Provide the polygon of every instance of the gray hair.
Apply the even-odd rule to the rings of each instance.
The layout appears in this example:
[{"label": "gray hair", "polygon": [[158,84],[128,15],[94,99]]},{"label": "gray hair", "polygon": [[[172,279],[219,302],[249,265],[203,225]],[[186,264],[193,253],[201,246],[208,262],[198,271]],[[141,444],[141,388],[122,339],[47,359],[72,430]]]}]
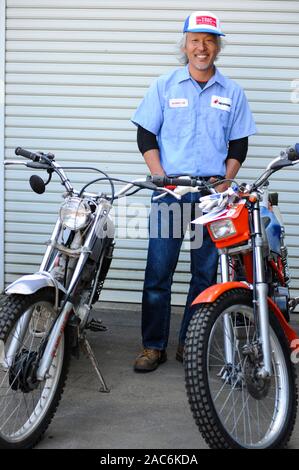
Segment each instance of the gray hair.
[{"label": "gray hair", "polygon": [[[186,65],[189,63],[188,58],[186,54],[183,50],[186,46],[187,37],[187,33],[183,33],[182,37],[180,39],[177,44],[178,53],[177,56],[178,60],[181,64]],[[224,45],[224,43],[221,37],[221,36],[216,35],[219,52],[223,49]]]}]

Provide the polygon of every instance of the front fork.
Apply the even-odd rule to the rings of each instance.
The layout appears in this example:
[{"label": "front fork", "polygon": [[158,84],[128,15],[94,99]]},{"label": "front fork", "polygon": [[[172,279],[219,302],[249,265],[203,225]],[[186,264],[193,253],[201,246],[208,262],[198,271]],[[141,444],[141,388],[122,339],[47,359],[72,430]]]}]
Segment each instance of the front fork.
[{"label": "front fork", "polygon": [[[226,364],[233,364],[234,360],[234,350],[233,352],[234,344],[234,336],[232,326],[230,319],[230,314],[226,313],[223,318],[224,338],[224,344]],[[229,262],[228,255],[223,252],[220,256],[220,265],[221,271],[222,283],[229,282]]]},{"label": "front fork", "polygon": [[[73,303],[69,299],[75,287],[85,265],[90,253],[89,247],[93,246],[94,238],[98,237],[100,228],[103,227],[109,213],[110,207],[108,203],[99,204],[93,224],[93,228],[88,235],[84,244],[66,294],[66,300],[50,334],[37,371],[37,379],[43,381],[46,377],[49,369],[58,348],[61,337],[63,333],[69,317],[73,309]],[[32,309],[29,309],[19,321],[17,325],[17,330],[18,335],[15,334],[8,351],[7,357],[12,359],[5,359],[5,366],[10,367],[28,328],[32,314]],[[62,228],[59,218],[54,229],[45,254],[40,267],[40,271],[47,271],[51,262],[51,258],[53,253]]]},{"label": "front fork", "polygon": [[261,378],[265,378],[272,375],[271,349],[270,340],[269,315],[268,302],[268,286],[266,282],[265,274],[263,248],[263,242],[261,220],[259,203],[258,199],[253,209],[253,255],[255,279],[254,286],[256,297],[256,308],[258,321],[259,341],[261,345],[263,356],[263,365],[259,370],[257,375]]},{"label": "front fork", "polygon": [[[254,308],[256,307],[258,326],[258,338],[261,346],[263,358],[263,364],[257,372],[258,377],[265,378],[272,375],[271,347],[270,342],[269,314],[267,297],[268,295],[268,286],[265,280],[265,276],[263,250],[263,241],[259,205],[257,202],[253,211],[253,229],[254,233],[253,248],[253,257],[255,277],[254,286],[255,291]],[[226,364],[234,364],[234,337],[233,326],[229,314],[225,313],[223,320],[225,358]],[[220,253],[220,260],[222,283],[230,281],[229,268],[229,259],[227,253]]]}]

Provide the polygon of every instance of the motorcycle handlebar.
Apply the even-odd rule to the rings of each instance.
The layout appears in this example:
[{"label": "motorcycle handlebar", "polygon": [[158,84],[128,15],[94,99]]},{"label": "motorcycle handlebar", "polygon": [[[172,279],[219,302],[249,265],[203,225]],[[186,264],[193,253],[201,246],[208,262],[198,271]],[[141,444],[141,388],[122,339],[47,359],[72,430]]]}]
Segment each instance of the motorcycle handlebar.
[{"label": "motorcycle handlebar", "polygon": [[[185,176],[187,177],[173,177],[157,175],[151,175],[153,176],[148,176],[146,182],[139,183],[139,186],[153,190],[157,187],[163,188],[169,186],[181,186],[205,189],[209,178],[191,177]],[[32,163],[27,163],[28,167],[39,169],[49,169],[54,161],[55,157],[53,154],[34,153],[17,146],[15,150],[15,154],[26,158],[32,160]],[[284,159],[285,164],[282,166],[282,160],[277,159],[276,165],[271,168],[268,168],[266,172],[255,182],[254,187],[256,188],[262,184],[271,174],[284,166],[292,165],[292,162],[299,160],[299,143],[296,143],[293,147],[289,147],[284,153],[285,161]],[[69,182],[61,170],[59,174],[64,184]],[[220,184],[222,177],[216,177],[215,183],[219,181]]]},{"label": "motorcycle handlebar", "polygon": [[26,150],[20,147],[17,147],[15,150],[15,154],[18,155],[19,155],[32,160],[36,162],[38,162],[40,159],[40,155]]}]

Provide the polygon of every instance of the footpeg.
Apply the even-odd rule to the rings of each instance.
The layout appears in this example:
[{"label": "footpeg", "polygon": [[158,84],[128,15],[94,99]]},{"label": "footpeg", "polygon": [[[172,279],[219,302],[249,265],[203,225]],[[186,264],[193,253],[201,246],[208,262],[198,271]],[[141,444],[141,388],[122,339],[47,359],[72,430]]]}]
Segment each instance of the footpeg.
[{"label": "footpeg", "polygon": [[86,329],[94,332],[107,331],[108,329],[107,327],[103,325],[101,320],[99,320],[91,319],[87,324],[85,328]]}]

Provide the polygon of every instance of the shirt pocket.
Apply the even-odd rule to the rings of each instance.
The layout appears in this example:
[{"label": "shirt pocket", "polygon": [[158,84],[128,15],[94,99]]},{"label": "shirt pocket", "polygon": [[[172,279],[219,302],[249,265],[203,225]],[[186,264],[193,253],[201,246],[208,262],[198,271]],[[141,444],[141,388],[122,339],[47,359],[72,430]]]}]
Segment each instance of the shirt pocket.
[{"label": "shirt pocket", "polygon": [[206,114],[207,132],[211,138],[219,140],[223,143],[227,141],[227,137],[228,133],[230,118],[230,112],[215,108],[210,108]]},{"label": "shirt pocket", "polygon": [[194,123],[194,118],[192,118],[192,113],[190,107],[186,106],[187,107],[179,107],[175,108],[167,107],[164,110],[164,119],[162,129],[164,138],[171,137],[169,138],[175,139],[185,137],[191,135]]}]

